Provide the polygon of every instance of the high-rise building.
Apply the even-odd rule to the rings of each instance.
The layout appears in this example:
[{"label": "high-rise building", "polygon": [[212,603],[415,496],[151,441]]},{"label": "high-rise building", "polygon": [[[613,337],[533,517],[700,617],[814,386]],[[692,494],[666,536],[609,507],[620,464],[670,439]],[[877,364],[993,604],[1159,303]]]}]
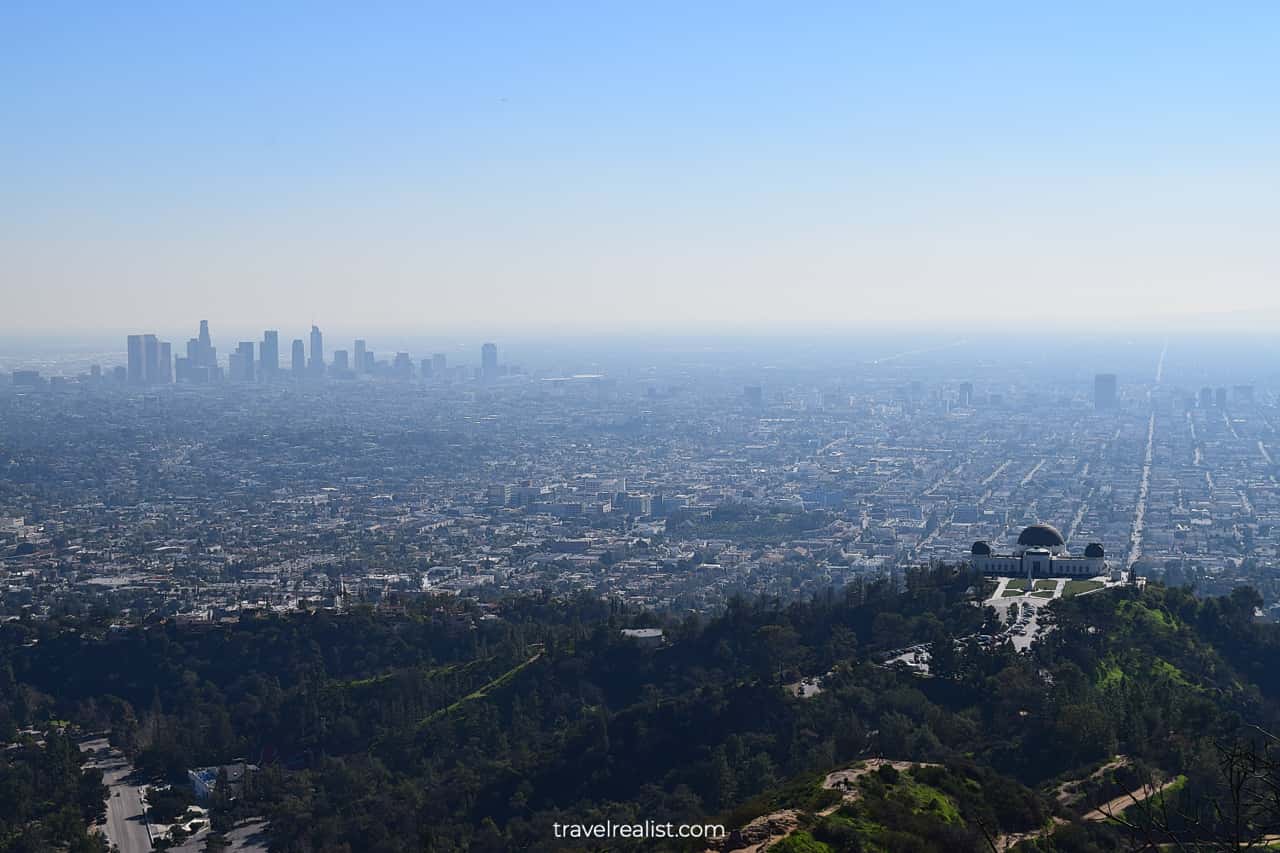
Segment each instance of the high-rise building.
[{"label": "high-rise building", "polygon": [[420,362],[420,375],[422,379],[428,379],[432,377],[433,372],[432,363],[429,358],[423,358]]},{"label": "high-rise building", "polygon": [[269,379],[279,371],[279,334],[277,330],[265,330],[263,334],[263,340],[260,346],[260,372],[265,379]]},{"label": "high-rise building", "polygon": [[159,381],[160,373],[159,342],[154,334],[144,334],[142,338],[143,348],[143,366],[144,374],[143,381],[147,384],[153,384]]},{"label": "high-rise building", "polygon": [[176,379],[181,382],[206,383],[217,378],[219,374],[216,350],[212,345],[209,333],[208,321],[201,320],[198,336],[188,340],[186,344],[186,357],[177,359],[174,369]]},{"label": "high-rise building", "polygon": [[310,360],[308,366],[311,373],[318,375],[323,374],[325,365],[324,359],[322,334],[318,326],[313,324],[310,335]]},{"label": "high-rise building", "polygon": [[1215,390],[1215,405],[1219,408],[1227,408],[1228,394],[1226,387],[1220,387]]},{"label": "high-rise building", "polygon": [[198,347],[198,356],[195,366],[204,367],[214,370],[217,366],[217,358],[216,349],[212,344],[207,320],[201,320],[197,339]]},{"label": "high-rise building", "polygon": [[291,370],[294,375],[300,375],[304,373],[306,369],[305,354],[305,346],[302,339],[294,339],[292,343],[291,354]]},{"label": "high-rise building", "polygon": [[498,357],[496,344],[490,342],[482,344],[481,359],[481,366],[482,376],[489,378],[496,376],[498,372]]},{"label": "high-rise building", "polygon": [[236,352],[237,357],[237,364],[231,371],[232,378],[242,381],[253,382],[255,378],[255,372],[254,341],[243,341],[238,344]]},{"label": "high-rise building", "polygon": [[345,350],[334,350],[333,357],[332,368],[335,373],[345,373],[349,371],[348,352]]},{"label": "high-rise building", "polygon": [[968,408],[972,406],[973,402],[973,384],[970,382],[962,382],[959,387],[959,396],[958,403],[960,407]]},{"label": "high-rise building", "polygon": [[171,384],[174,378],[173,373],[173,366],[172,347],[170,342],[166,341],[159,342],[159,370],[157,378],[155,381],[161,384]]},{"label": "high-rise building", "polygon": [[1118,385],[1116,373],[1096,374],[1094,394],[1096,410],[1101,411],[1114,410],[1118,405],[1118,396],[1117,391]]},{"label": "high-rise building", "polygon": [[396,378],[403,379],[411,379],[413,374],[413,367],[411,358],[407,352],[396,352],[392,366],[393,374]]},{"label": "high-rise building", "polygon": [[366,340],[357,338],[354,342],[353,354],[354,368],[357,372],[366,372]]},{"label": "high-rise building", "polygon": [[145,378],[143,336],[134,334],[127,337],[127,381],[131,384],[144,384]]},{"label": "high-rise building", "polygon": [[216,350],[212,345],[207,320],[201,320],[199,328],[198,336],[187,341],[185,359],[179,359],[175,367],[176,378],[180,381],[203,383],[216,378],[219,374]]},{"label": "high-rise building", "polygon": [[1199,393],[1199,407],[1202,409],[1207,409],[1211,407],[1213,403],[1213,389],[1209,387],[1203,387]]},{"label": "high-rise building", "polygon": [[432,366],[434,377],[443,378],[447,368],[447,356],[443,353],[435,353],[432,357]]}]

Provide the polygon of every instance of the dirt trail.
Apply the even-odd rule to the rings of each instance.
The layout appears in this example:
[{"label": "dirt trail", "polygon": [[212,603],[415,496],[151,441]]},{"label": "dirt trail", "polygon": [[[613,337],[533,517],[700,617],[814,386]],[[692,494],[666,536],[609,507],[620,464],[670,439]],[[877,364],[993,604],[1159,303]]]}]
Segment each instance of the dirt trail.
[{"label": "dirt trail", "polygon": [[855,782],[864,775],[878,770],[883,766],[888,765],[901,772],[917,767],[931,767],[940,765],[928,763],[904,761],[895,761],[879,758],[865,760],[860,766],[837,771],[830,774],[823,781],[823,788],[830,790],[841,790],[843,797],[841,801],[820,811],[819,816],[826,816],[835,812],[840,806],[857,800],[860,795]]},{"label": "dirt trail", "polygon": [[[705,853],[766,853],[770,847],[794,833],[799,825],[800,812],[794,809],[783,809],[757,818],[732,835],[733,840],[724,842],[721,846],[710,848]],[[856,766],[832,772],[822,782],[823,789],[839,791],[843,796],[840,801],[819,811],[818,816],[830,815],[847,803],[855,802],[860,796],[857,780],[887,764],[902,773],[916,767],[940,766],[935,764],[874,758],[863,761]],[[1146,786],[1119,796],[1085,814],[1082,819],[1095,822],[1110,820],[1128,807],[1162,792],[1178,780],[1171,779],[1157,786]],[[1119,756],[1091,773],[1087,778],[1064,783],[1054,792],[1059,802],[1069,806],[1079,796],[1067,788],[1130,764],[1127,756]],[[1055,816],[1047,827],[1026,832],[1005,834],[995,838],[996,850],[1006,851],[1023,841],[1045,836],[1067,822]]]},{"label": "dirt trail", "polygon": [[736,832],[736,840],[726,840],[722,846],[709,848],[705,853],[764,853],[771,845],[788,837],[798,828],[800,813],[793,809],[785,809],[756,818]]},{"label": "dirt trail", "polygon": [[1069,790],[1083,783],[1100,777],[1109,771],[1128,766],[1131,762],[1127,756],[1120,755],[1100,767],[1082,779],[1069,780],[1059,785],[1055,792],[1055,799],[1064,806],[1072,805],[1080,799],[1081,792]]},{"label": "dirt trail", "polygon": [[[800,812],[794,809],[783,809],[757,818],[739,830],[720,846],[709,848],[705,853],[764,853],[773,845],[791,835],[798,828]],[[940,765],[919,762],[893,761],[880,758],[864,760],[856,766],[832,772],[825,777],[822,783],[824,789],[841,791],[843,797],[840,801],[818,812],[818,816],[826,816],[835,812],[840,806],[856,800],[860,795],[855,783],[859,778],[888,764],[901,772],[916,767]]]},{"label": "dirt trail", "polygon": [[1057,816],[1052,817],[1048,826],[1034,830],[997,836],[994,843],[996,850],[1002,853],[1011,849],[1018,844],[1025,840],[1041,838],[1049,834],[1059,826],[1067,825],[1069,822]]},{"label": "dirt trail", "polygon": [[1140,788],[1114,798],[1085,814],[1082,818],[1087,821],[1100,822],[1110,820],[1131,806],[1142,802],[1149,798],[1158,794],[1178,782],[1176,777],[1156,786],[1145,785]]}]

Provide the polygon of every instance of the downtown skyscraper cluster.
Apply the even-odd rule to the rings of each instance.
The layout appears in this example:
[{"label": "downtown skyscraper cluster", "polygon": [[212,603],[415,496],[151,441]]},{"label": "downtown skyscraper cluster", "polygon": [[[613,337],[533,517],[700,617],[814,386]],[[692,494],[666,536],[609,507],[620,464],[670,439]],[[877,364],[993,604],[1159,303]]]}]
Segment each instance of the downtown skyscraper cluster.
[{"label": "downtown skyscraper cluster", "polygon": [[129,335],[127,341],[128,362],[121,378],[133,385],[161,385],[174,383],[205,384],[226,379],[236,382],[271,382],[288,375],[291,379],[315,378],[352,379],[361,376],[379,376],[396,379],[448,380],[474,378],[488,383],[506,374],[508,369],[499,365],[497,344],[486,342],[481,348],[481,367],[471,376],[468,367],[450,368],[446,354],[437,352],[417,362],[406,352],[396,352],[390,361],[380,361],[364,339],[355,339],[353,350],[340,349],[333,351],[331,359],[326,362],[323,333],[318,326],[312,325],[308,342],[300,338],[292,340],[287,374],[281,362],[279,330],[264,330],[261,341],[240,341],[227,357],[225,368],[219,363],[217,348],[213,345],[207,320],[201,320],[197,336],[187,340],[185,356],[173,357],[171,344],[152,334]]}]

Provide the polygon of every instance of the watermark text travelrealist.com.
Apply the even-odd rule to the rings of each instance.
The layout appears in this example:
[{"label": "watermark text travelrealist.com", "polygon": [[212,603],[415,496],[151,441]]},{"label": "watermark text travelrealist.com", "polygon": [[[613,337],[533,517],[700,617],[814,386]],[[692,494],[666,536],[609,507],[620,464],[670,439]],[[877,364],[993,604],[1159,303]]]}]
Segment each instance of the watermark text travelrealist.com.
[{"label": "watermark text travelrealist.com", "polygon": [[658,839],[664,838],[677,839],[721,839],[727,835],[724,825],[708,824],[677,824],[646,820],[638,823],[615,823],[611,821],[591,824],[553,823],[553,830],[557,839]]}]

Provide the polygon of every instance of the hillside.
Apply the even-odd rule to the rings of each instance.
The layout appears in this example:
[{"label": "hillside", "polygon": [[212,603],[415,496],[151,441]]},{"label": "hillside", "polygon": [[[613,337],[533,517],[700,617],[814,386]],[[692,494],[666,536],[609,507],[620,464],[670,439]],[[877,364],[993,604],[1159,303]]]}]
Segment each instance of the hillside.
[{"label": "hillside", "polygon": [[[196,633],[171,626],[113,632],[89,619],[7,624],[1,630],[0,728],[10,741],[17,727],[64,719],[85,730],[103,730],[150,777],[184,782],[186,768],[246,757],[263,767],[240,799],[222,805],[214,826],[253,813],[267,817],[274,850],[559,850],[554,824],[661,821],[722,824],[733,831],[785,811],[770,850],[853,850],[1130,849],[1150,837],[1215,839],[1237,824],[1254,837],[1271,831],[1280,811],[1256,806],[1238,822],[1210,804],[1228,804],[1222,767],[1234,755],[1259,791],[1272,780],[1265,731],[1279,731],[1276,676],[1266,665],[1280,640],[1274,627],[1254,625],[1251,592],[1207,600],[1155,585],[1060,600],[1049,609],[1055,627],[1026,654],[969,643],[935,657],[937,676],[927,678],[878,666],[880,653],[919,641],[945,648],[992,618],[972,603],[976,580],[945,566],[913,574],[904,593],[873,582],[804,604],[735,601],[716,619],[675,622],[591,600],[518,599],[487,618],[454,601],[432,601],[395,613],[302,613],[256,618]],[[624,626],[662,626],[666,643],[650,650],[620,635]],[[613,840],[608,849],[701,849],[694,843]],[[821,691],[801,699],[782,685],[821,675]],[[717,846],[746,846],[751,830]]]}]

